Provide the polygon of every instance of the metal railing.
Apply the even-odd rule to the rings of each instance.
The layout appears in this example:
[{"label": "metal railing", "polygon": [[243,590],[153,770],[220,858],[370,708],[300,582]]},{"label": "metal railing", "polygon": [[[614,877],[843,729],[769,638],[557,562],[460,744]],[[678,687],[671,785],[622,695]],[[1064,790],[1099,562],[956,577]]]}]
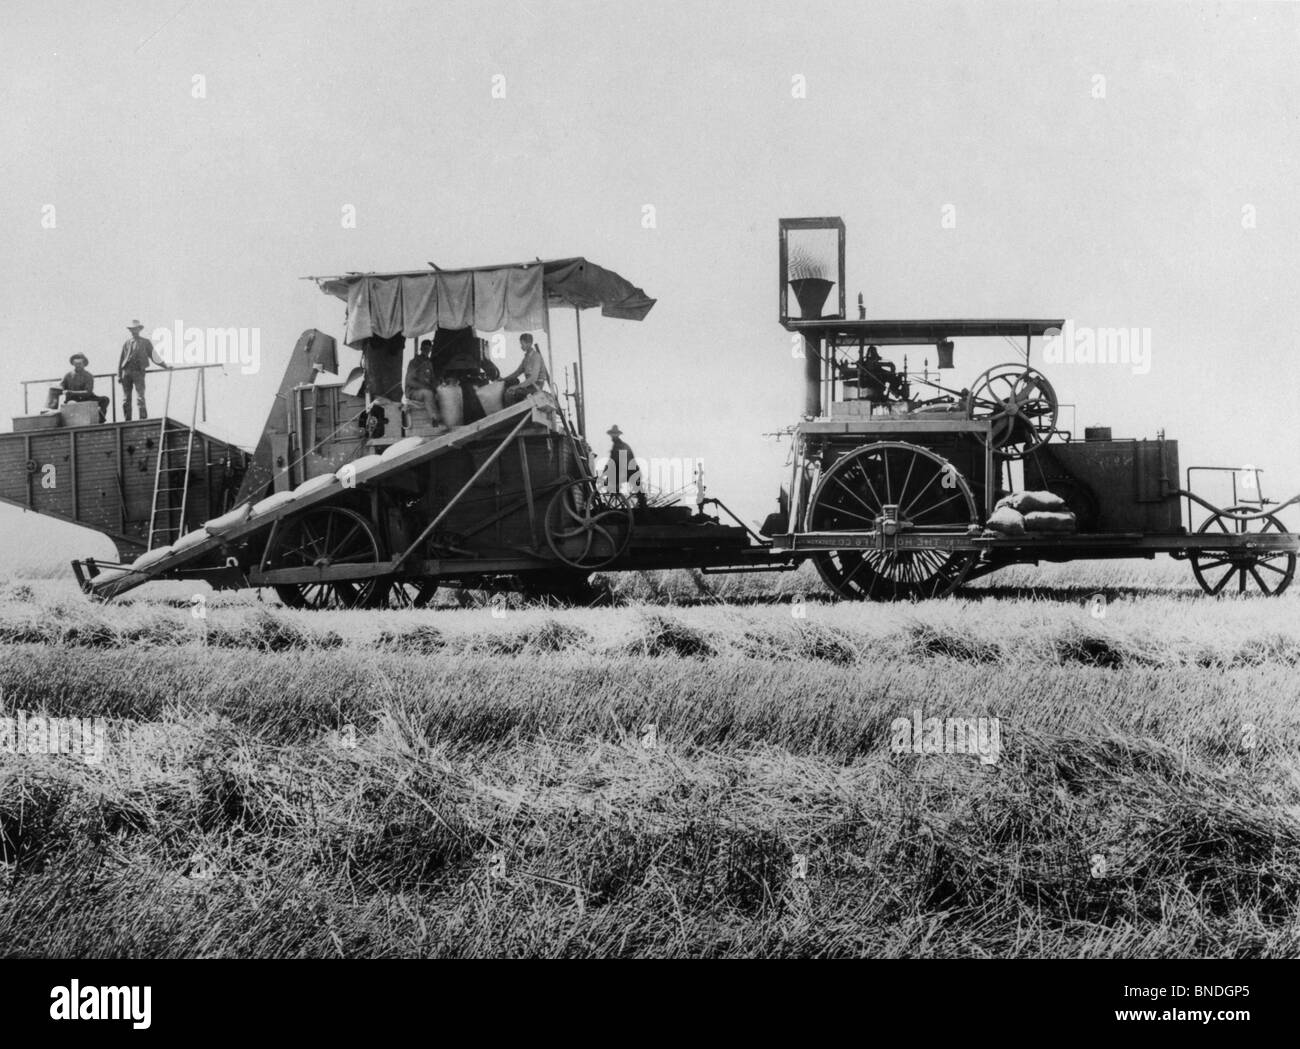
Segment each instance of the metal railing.
[{"label": "metal railing", "polygon": [[[176,365],[169,370],[174,372],[199,370],[197,396],[199,401],[201,414],[200,421],[206,422],[206,385],[204,371],[213,368],[224,368],[223,364]],[[23,414],[31,414],[29,389],[31,386],[60,387],[64,376],[45,379],[20,380],[23,391]],[[118,372],[111,373],[91,373],[93,379],[109,379],[110,390],[118,378]],[[110,393],[109,398],[112,417],[107,421],[118,422],[117,410],[118,402]]]}]

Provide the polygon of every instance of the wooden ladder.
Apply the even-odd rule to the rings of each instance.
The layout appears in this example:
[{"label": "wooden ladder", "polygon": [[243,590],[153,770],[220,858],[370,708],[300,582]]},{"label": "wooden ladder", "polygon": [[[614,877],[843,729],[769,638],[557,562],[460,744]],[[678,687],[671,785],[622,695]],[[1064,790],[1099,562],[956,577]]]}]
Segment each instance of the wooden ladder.
[{"label": "wooden ladder", "polygon": [[[200,394],[200,383],[196,381],[189,426],[170,426],[168,413],[173,376],[169,369],[164,404],[160,422],[153,494],[149,526],[147,549],[173,542],[183,534],[195,438],[195,432]],[[173,456],[179,454],[182,450],[174,440],[184,434],[184,464],[179,486],[172,483],[178,468],[173,465]],[[179,509],[173,504],[176,493],[181,497]],[[177,515],[174,523],[171,515]]]}]

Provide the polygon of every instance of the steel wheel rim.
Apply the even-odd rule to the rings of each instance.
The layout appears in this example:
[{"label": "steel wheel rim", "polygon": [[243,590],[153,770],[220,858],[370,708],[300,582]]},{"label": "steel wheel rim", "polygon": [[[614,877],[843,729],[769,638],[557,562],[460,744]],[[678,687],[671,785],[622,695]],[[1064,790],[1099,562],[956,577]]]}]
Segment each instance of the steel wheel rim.
[{"label": "steel wheel rim", "polygon": [[1049,440],[1055,430],[1059,415],[1059,401],[1053,387],[1043,374],[1031,367],[1009,363],[994,366],[978,377],[971,391],[971,418],[976,420],[987,419],[994,423],[989,438],[995,454],[1004,459],[1018,459],[1035,451]]},{"label": "steel wheel rim", "polygon": [[[1256,590],[1264,597],[1278,596],[1288,588],[1295,576],[1297,557],[1295,553],[1279,552],[1265,555],[1241,553],[1235,556],[1227,550],[1194,553],[1191,558],[1194,576],[1204,592],[1217,598],[1231,592],[1241,596]],[[1259,533],[1271,531],[1285,533],[1286,529],[1280,519],[1272,515],[1252,521],[1237,521],[1217,513],[1205,520],[1197,530],[1197,534],[1211,534],[1216,530],[1228,535],[1250,534],[1252,524],[1257,524]],[[1257,513],[1256,507],[1230,507],[1225,513]]]},{"label": "steel wheel rim", "polygon": [[[974,497],[965,479],[950,462],[923,447],[902,442],[880,442],[847,452],[822,475],[812,496],[806,520],[808,531],[873,531],[885,505],[898,505],[900,519],[909,520],[922,530],[965,531],[978,520]],[[848,599],[897,600],[945,596],[962,584],[976,560],[974,553],[933,549],[883,551],[879,550],[843,549],[816,554],[813,560],[824,582],[839,595]]]},{"label": "steel wheel rim", "polygon": [[[343,507],[325,507],[312,510],[288,521],[270,561],[272,567],[281,568],[373,563],[382,559],[379,541],[370,523],[362,515]],[[368,607],[388,593],[387,582],[376,577],[357,581],[349,580],[323,583],[279,584],[275,588],[281,599],[292,607],[310,610]]]}]

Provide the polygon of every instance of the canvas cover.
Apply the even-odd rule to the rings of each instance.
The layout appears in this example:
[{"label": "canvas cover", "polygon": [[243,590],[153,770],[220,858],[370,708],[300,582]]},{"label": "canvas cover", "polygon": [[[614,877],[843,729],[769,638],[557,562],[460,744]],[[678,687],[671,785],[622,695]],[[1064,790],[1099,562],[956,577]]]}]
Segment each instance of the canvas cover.
[{"label": "canvas cover", "polygon": [[656,301],[617,274],[581,257],[463,270],[439,270],[384,274],[355,274],[318,280],[321,290],[347,302],[346,344],[357,348],[369,337],[417,337],[439,329],[476,329],[480,331],[532,331],[544,328],[546,306],[568,306],[580,309],[600,307],[603,316],[641,321]]}]

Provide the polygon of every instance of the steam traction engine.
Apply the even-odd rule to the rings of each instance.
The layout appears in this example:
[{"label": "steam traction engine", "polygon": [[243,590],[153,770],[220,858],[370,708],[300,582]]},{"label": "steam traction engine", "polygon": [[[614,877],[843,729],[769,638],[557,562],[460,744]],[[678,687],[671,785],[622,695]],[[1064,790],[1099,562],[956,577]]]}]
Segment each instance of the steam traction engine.
[{"label": "steam traction engine", "polygon": [[[1170,440],[1114,440],[1106,428],[1087,430],[1082,441],[1060,427],[1060,402],[1048,378],[1028,364],[1033,339],[1060,332],[1062,319],[867,320],[859,300],[859,319],[845,318],[844,225],[839,218],[780,220],[780,320],[786,329],[801,336],[805,368],[804,419],[794,429],[795,448],[788,506],[765,529],[776,551],[813,559],[826,584],[842,597],[886,600],[942,596],[972,578],[1012,564],[1080,559],[1152,557],[1161,552],[1189,561],[1205,592],[1280,594],[1293,580],[1300,536],[1287,532],[1276,513],[1300,497],[1278,504],[1264,499],[1253,467],[1240,495],[1234,479],[1232,503],[1223,509],[1190,490],[1193,472],[1233,468],[1193,467],[1180,488],[1177,442]],[[955,338],[1023,339],[1025,361],[994,365],[963,389],[940,383],[941,374],[953,368]],[[999,501],[1061,510],[1027,515],[1042,531],[1010,526]],[[886,357],[905,348],[925,357],[922,371],[913,372]],[[833,290],[838,290],[838,311],[823,312]]]}]

